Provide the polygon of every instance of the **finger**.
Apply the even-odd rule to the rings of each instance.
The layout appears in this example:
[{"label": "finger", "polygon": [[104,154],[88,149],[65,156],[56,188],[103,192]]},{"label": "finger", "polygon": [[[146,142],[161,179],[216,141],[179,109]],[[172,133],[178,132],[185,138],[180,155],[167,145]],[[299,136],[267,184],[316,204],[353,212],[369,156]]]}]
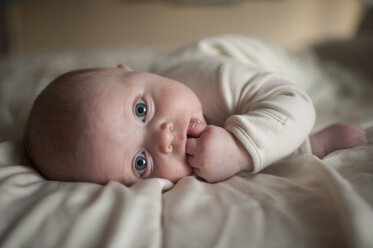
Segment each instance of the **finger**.
[{"label": "finger", "polygon": [[196,166],[195,157],[193,156],[187,156],[187,161],[188,165],[194,169],[195,167],[196,169]]},{"label": "finger", "polygon": [[201,167],[203,167],[201,162],[200,162],[198,157],[193,155],[191,156],[187,156],[187,162],[191,168],[192,167],[194,169],[202,170],[203,168]]},{"label": "finger", "polygon": [[199,137],[203,132],[206,128],[207,124],[197,119],[193,118],[190,122],[188,127],[187,134],[188,136],[195,137]]},{"label": "finger", "polygon": [[189,155],[195,155],[197,153],[198,149],[198,139],[194,138],[189,138],[187,139],[186,148],[186,153]]}]

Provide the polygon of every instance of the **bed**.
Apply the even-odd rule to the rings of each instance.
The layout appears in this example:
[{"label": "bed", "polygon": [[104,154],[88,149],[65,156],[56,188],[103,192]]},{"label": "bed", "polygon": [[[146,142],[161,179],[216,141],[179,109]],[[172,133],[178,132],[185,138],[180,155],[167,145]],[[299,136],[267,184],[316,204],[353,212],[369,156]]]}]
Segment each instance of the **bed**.
[{"label": "bed", "polygon": [[[32,168],[25,155],[20,137],[33,100],[42,89],[56,76],[66,71],[78,68],[114,65],[124,62],[137,70],[148,70],[156,58],[171,49],[163,47],[127,47],[119,49],[68,53],[31,54],[0,60],[0,212],[0,247],[7,247],[319,247],[373,247],[373,82],[368,73],[359,70],[358,61],[352,67],[332,59],[334,54],[352,56],[351,43],[344,44],[325,46],[301,51],[291,56],[299,66],[308,68],[306,89],[314,101],[318,116],[314,131],[334,122],[344,122],[358,124],[365,128],[369,141],[368,145],[334,152],[321,160],[309,154],[302,155],[269,167],[257,175],[237,176],[220,183],[209,184],[192,177],[185,177],[175,184],[163,179],[149,179],[128,187],[112,181],[106,185],[48,181]],[[365,43],[365,51],[372,51],[373,43],[371,39]]]}]

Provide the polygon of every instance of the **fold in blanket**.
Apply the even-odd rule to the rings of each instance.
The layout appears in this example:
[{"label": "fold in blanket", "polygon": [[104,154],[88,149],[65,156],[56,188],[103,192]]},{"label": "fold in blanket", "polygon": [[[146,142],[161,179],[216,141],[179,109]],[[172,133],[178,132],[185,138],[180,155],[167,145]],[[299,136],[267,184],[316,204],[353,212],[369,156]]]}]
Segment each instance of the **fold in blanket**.
[{"label": "fold in blanket", "polygon": [[266,169],[262,173],[248,177],[234,177],[222,183],[208,184],[191,177],[184,178],[173,187],[169,181],[158,179],[146,180],[129,188],[114,182],[104,186],[94,184],[53,182],[46,181],[31,168],[20,165],[19,143],[13,142],[1,143],[0,191],[1,199],[0,212],[4,218],[0,224],[1,241],[2,247],[19,247],[27,245],[33,247],[102,247],[106,246],[117,247],[233,247],[249,244],[254,247],[287,247],[297,245],[316,247],[369,247],[373,242],[371,233],[373,220],[373,196],[371,192],[373,185],[373,146],[360,147],[334,153],[321,160],[308,154]]}]

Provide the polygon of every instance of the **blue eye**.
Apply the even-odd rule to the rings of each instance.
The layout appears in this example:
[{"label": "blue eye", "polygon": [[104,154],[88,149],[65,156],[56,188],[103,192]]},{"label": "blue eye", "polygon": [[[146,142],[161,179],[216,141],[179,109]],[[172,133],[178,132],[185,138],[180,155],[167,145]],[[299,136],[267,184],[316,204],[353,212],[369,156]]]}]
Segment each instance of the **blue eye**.
[{"label": "blue eye", "polygon": [[147,166],[147,162],[146,157],[143,151],[142,153],[137,156],[134,162],[134,167],[138,174],[141,176],[145,173]]},{"label": "blue eye", "polygon": [[136,116],[142,121],[144,121],[147,114],[147,106],[145,102],[141,99],[139,99],[136,104],[134,110]]}]

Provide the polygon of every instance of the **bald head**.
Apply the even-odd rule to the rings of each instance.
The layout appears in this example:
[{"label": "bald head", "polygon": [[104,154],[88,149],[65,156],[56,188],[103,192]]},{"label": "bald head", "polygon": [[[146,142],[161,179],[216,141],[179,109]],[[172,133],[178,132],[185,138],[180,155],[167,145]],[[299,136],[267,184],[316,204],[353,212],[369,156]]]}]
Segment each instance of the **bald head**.
[{"label": "bald head", "polygon": [[87,134],[90,128],[87,114],[94,103],[95,97],[103,85],[91,75],[99,70],[94,69],[69,72],[61,76],[56,79],[42,91],[35,101],[29,116],[25,134],[26,148],[28,154],[37,170],[45,177],[52,180],[77,181],[86,181],[87,170],[82,170],[82,166],[87,166],[88,160],[82,158],[82,154],[87,154],[90,149],[87,140]]}]

